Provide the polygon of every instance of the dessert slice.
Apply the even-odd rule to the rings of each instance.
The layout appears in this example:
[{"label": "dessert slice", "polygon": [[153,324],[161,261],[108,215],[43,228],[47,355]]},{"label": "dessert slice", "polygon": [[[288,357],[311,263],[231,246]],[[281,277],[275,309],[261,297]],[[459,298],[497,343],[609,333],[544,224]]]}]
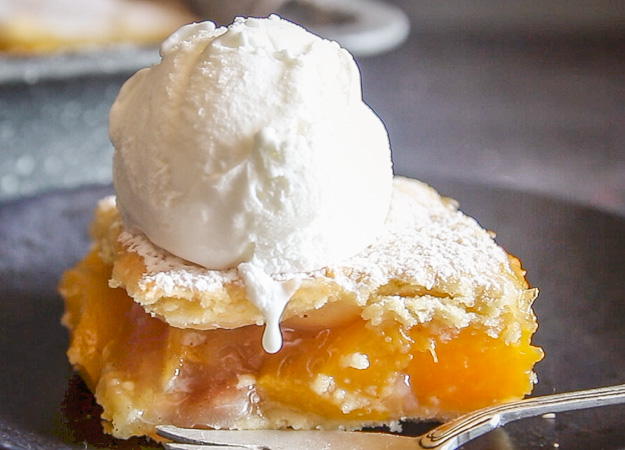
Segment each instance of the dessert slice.
[{"label": "dessert slice", "polygon": [[269,275],[278,283],[298,276],[298,286],[281,317],[282,349],[273,355],[264,351],[261,344],[265,316],[246,296],[245,283],[236,269],[210,270],[177,257],[151,243],[142,233],[125,229],[113,197],[100,201],[92,229],[94,245],[88,256],[64,276],[59,289],[67,301],[63,322],[71,333],[69,359],[86,380],[104,410],[102,417],[107,431],[120,438],[153,433],[157,424],[172,424],[184,427],[247,428],[353,428],[385,424],[395,428],[402,419],[445,419],[476,408],[523,397],[531,391],[535,380],[533,365],[542,358],[542,351],[530,344],[537,325],[531,306],[538,290],[529,288],[518,260],[505,252],[478,223],[458,210],[456,204],[419,181],[395,177],[391,205],[382,233],[367,247],[351,258],[306,273]]},{"label": "dessert slice", "polygon": [[531,306],[537,292],[527,286],[520,263],[497,245],[490,233],[459,211],[454,203],[418,181],[393,177],[388,136],[382,122],[362,100],[359,72],[353,58],[344,49],[278,17],[237,20],[227,29],[208,22],[184,26],[161,45],[161,63],[138,72],[124,85],[110,112],[110,135],[115,148],[113,174],[116,196],[100,201],[92,231],[94,245],[87,258],[65,274],[60,289],[67,302],[63,322],[70,331],[69,360],[84,377],[103,408],[104,428],[115,436],[153,435],[156,425],[227,428],[354,428],[385,424],[397,429],[401,420],[445,418],[489,404],[520,398],[531,391],[535,379],[532,368],[543,354],[530,343],[537,324]]}]

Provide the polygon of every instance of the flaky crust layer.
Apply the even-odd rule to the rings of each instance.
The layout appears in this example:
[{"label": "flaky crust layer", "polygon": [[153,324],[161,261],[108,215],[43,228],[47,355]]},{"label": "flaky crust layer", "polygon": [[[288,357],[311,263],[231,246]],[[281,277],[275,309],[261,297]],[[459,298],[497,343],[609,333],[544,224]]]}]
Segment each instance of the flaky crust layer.
[{"label": "flaky crust layer", "polygon": [[[531,305],[538,291],[528,287],[518,260],[505,252],[494,240],[493,234],[483,228],[472,218],[462,213],[453,200],[443,197],[423,182],[396,176],[392,204],[383,233],[368,247],[350,259],[309,273],[275,275],[277,281],[300,276],[302,283],[285,310],[283,320],[305,324],[326,323],[339,315],[343,321],[346,315],[359,315],[375,324],[387,320],[399,321],[406,328],[425,322],[437,321],[446,328],[462,329],[470,324],[484,325],[494,337],[502,335],[507,342],[517,341],[520,333],[519,323],[533,322]],[[246,298],[244,284],[235,269],[215,271],[185,261],[152,244],[144,235],[128,233],[124,228],[112,196],[99,202],[92,231],[102,261],[114,265],[110,287],[121,287],[148,312],[175,327],[201,329],[234,328],[264,322],[263,314]]]}]

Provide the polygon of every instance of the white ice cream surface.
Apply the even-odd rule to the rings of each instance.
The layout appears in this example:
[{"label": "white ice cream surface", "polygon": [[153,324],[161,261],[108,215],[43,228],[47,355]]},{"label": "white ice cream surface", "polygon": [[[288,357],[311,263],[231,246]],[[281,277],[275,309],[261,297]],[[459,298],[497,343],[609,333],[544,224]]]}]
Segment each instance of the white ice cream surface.
[{"label": "white ice cream surface", "polygon": [[[115,147],[114,178],[118,205],[127,228],[143,231],[152,242],[182,258],[211,269],[225,269],[249,262],[254,270],[238,269],[248,286],[248,295],[266,315],[277,308],[265,306],[270,302],[286,306],[292,287],[252,288],[251,283],[267,284],[271,274],[306,272],[349,258],[370,244],[383,227],[391,199],[392,173],[388,136],[381,121],[362,100],[359,71],[351,55],[344,49],[274,15],[266,19],[238,19],[228,28],[217,28],[210,21],[184,26],[161,45],[161,63],[138,72],[123,87],[110,113],[110,136]],[[259,299],[272,294],[276,299]]]}]

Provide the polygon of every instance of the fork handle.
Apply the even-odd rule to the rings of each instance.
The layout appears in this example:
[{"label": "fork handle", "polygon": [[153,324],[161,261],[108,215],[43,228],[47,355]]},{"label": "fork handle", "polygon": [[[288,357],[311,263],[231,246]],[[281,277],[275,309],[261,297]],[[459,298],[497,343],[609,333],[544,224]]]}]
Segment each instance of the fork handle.
[{"label": "fork handle", "polygon": [[539,416],[543,414],[577,410],[622,403],[625,403],[625,384],[613,386],[531,398],[505,404],[484,408],[457,418],[433,429],[421,437],[419,442],[422,448],[426,449],[447,450],[455,449],[461,445],[482,435],[515,420]]}]

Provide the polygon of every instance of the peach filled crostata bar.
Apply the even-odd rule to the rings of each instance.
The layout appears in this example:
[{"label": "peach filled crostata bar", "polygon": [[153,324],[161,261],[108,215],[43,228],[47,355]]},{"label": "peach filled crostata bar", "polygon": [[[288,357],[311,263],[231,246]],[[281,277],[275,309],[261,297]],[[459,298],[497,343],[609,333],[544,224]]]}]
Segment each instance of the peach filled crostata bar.
[{"label": "peach filled crostata bar", "polygon": [[527,286],[519,261],[498,247],[491,234],[457,209],[456,204],[419,181],[393,176],[389,138],[383,123],[362,100],[360,77],[354,58],[336,43],[324,40],[277,16],[237,19],[227,28],[205,22],[183,26],[161,45],[161,62],[136,73],[123,86],[110,112],[109,131],[115,150],[113,160],[114,197],[104,198],[98,205],[92,227],[93,245],[85,259],[65,273],[59,288],[67,304],[63,320],[70,333],[69,360],[86,381],[101,406],[105,430],[115,436],[154,435],[157,424],[234,429],[274,429],[357,428],[383,424],[397,430],[402,420],[444,419],[475,408],[519,398],[531,392],[535,378],[533,367],[543,353],[530,343],[537,326],[531,305],[538,291]]},{"label": "peach filled crostata bar", "polygon": [[453,201],[438,195],[432,188],[414,180],[395,177],[391,208],[381,235],[361,253],[345,261],[306,274],[282,315],[283,349],[271,355],[261,347],[264,317],[247,298],[243,283],[235,270],[210,271],[174,256],[152,244],[144,235],[125,231],[113,197],[100,201],[92,229],[94,244],[88,256],[64,276],[60,287],[68,305],[63,321],[71,332],[70,361],[81,373],[104,409],[103,420],[107,431],[121,438],[152,433],[157,424],[173,424],[184,427],[249,428],[359,428],[367,425],[396,424],[403,419],[445,419],[476,408],[520,398],[531,392],[535,377],[532,369],[543,353],[529,342],[537,326],[531,306],[538,291],[527,286],[519,261],[496,244],[491,234],[457,209]]}]

